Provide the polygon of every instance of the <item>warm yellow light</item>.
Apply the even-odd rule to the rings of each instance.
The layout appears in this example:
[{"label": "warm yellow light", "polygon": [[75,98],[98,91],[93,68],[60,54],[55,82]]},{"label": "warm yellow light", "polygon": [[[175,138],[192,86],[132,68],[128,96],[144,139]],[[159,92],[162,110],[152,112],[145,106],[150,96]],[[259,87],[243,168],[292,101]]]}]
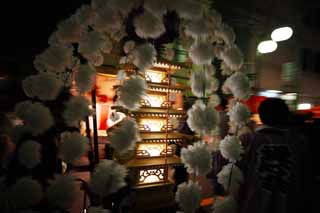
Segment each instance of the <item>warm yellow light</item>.
[{"label": "warm yellow light", "polygon": [[297,109],[300,110],[307,110],[311,109],[312,105],[309,103],[300,103],[299,105],[298,103]]},{"label": "warm yellow light", "polygon": [[259,52],[263,54],[268,53],[270,53],[276,50],[277,48],[277,44],[276,42],[272,40],[267,40],[269,41],[264,41],[260,42],[257,48]]},{"label": "warm yellow light", "polygon": [[143,130],[155,132],[160,131],[162,131],[164,126],[166,125],[166,120],[164,119],[140,119],[140,121],[139,123],[142,128],[143,126]]},{"label": "warm yellow light", "polygon": [[[137,156],[140,157],[159,157],[164,155],[165,154],[166,146],[164,143],[158,144],[160,143],[155,143],[157,144],[139,144],[137,148]],[[167,149],[167,155],[172,155],[172,147],[168,146]]]},{"label": "warm yellow light", "polygon": [[164,72],[152,70],[149,69],[145,71],[145,76],[147,80],[152,82],[155,83],[161,83],[165,80],[166,76],[166,73]]},{"label": "warm yellow light", "polygon": [[150,94],[146,96],[145,99],[150,105],[152,107],[161,107],[162,105],[166,100],[166,96],[156,95],[152,95]]},{"label": "warm yellow light", "polygon": [[280,27],[282,28],[278,28],[273,31],[271,35],[272,40],[279,42],[280,41],[288,40],[293,34],[293,32],[292,28],[288,27]]},{"label": "warm yellow light", "polygon": [[162,168],[160,169],[156,169],[140,170],[139,183],[142,184],[151,183],[155,183],[164,181],[164,169]]},{"label": "warm yellow light", "polygon": [[156,62],[154,62],[153,65],[155,67],[167,69],[171,68],[169,69],[174,70],[181,69],[181,67],[176,65],[172,65],[171,63],[171,65],[166,63]]}]

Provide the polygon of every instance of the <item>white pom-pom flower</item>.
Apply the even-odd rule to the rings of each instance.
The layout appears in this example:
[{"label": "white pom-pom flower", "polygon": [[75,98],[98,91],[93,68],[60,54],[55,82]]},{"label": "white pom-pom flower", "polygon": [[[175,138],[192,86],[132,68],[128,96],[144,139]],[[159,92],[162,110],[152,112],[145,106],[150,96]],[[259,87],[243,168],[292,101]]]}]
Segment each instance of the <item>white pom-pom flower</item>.
[{"label": "white pom-pom flower", "polygon": [[135,47],[135,42],[131,40],[129,41],[128,41],[124,44],[123,49],[126,54],[130,53]]},{"label": "white pom-pom flower", "polygon": [[200,19],[192,20],[186,27],[185,31],[186,35],[190,36],[195,39],[202,38],[202,39],[208,37],[211,32],[210,26],[208,21],[202,18]]},{"label": "white pom-pom flower", "polygon": [[63,113],[63,117],[65,121],[65,123],[69,126],[73,126],[78,127],[81,120],[84,120],[86,116],[87,116],[90,114],[89,103],[85,97],[81,96],[72,96],[65,105],[65,109]]},{"label": "white pom-pom flower", "polygon": [[171,1],[169,6],[176,10],[176,11],[179,15],[181,18],[191,20],[200,18],[202,14],[202,10],[200,2],[192,0],[174,0],[176,1]]},{"label": "white pom-pom flower", "polygon": [[117,77],[117,80],[121,81],[125,80],[127,76],[125,70],[119,70],[116,77]]},{"label": "white pom-pom flower", "polygon": [[144,8],[150,12],[151,13],[159,17],[160,17],[166,13],[167,11],[167,7],[166,2],[157,0],[148,0],[144,1]]},{"label": "white pom-pom flower", "polygon": [[135,1],[131,0],[109,0],[108,3],[111,9],[116,10],[117,10],[124,16],[126,16],[135,5]]},{"label": "white pom-pom flower", "polygon": [[243,152],[243,148],[240,143],[235,136],[231,136],[227,135],[220,143],[219,147],[221,154],[223,157],[231,162],[235,162],[241,159],[241,155]]},{"label": "white pom-pom flower", "polygon": [[187,169],[188,173],[194,173],[198,175],[205,175],[211,170],[212,164],[212,156],[210,151],[208,145],[203,142],[199,141],[200,142],[197,142],[192,145],[188,145],[188,147],[186,148],[182,148],[181,153],[181,159]]},{"label": "white pom-pom flower", "polygon": [[20,179],[13,185],[13,186],[8,189],[7,193],[9,200],[10,203],[19,209],[22,208],[26,208],[31,207],[36,204],[42,199],[43,195],[42,191],[42,187],[40,183],[34,180],[29,177],[24,177]]},{"label": "white pom-pom flower", "polygon": [[125,80],[122,86],[118,89],[119,95],[119,104],[126,108],[131,110],[135,110],[139,108],[140,106],[140,102],[143,97],[146,93],[147,85],[144,79],[138,76],[134,76],[129,79]]},{"label": "white pom-pom flower", "polygon": [[85,56],[89,63],[90,63],[94,66],[100,66],[102,65],[104,61],[104,56],[100,53],[102,52],[97,52],[95,53],[94,53],[86,55]]},{"label": "white pom-pom flower", "polygon": [[228,190],[234,195],[236,195],[238,192],[240,185],[241,184],[244,182],[244,179],[242,171],[235,165],[231,163],[230,163],[226,165],[222,168],[222,170],[217,174],[218,182],[218,183],[222,185],[226,191]]},{"label": "white pom-pom flower", "polygon": [[[104,33],[109,33],[118,31],[121,29],[123,21],[118,12],[109,7],[109,5],[106,5],[107,1],[105,1],[101,3],[92,3],[97,5],[97,8],[95,8],[95,12],[93,17],[92,20],[93,28],[97,31]],[[100,5],[103,4],[105,5]]]},{"label": "white pom-pom flower", "polygon": [[111,211],[107,209],[102,208],[104,207],[91,206],[90,208],[89,206],[88,213],[111,213]]},{"label": "white pom-pom flower", "polygon": [[179,203],[179,206],[183,209],[185,213],[193,213],[197,209],[200,207],[201,197],[201,190],[198,184],[191,181],[190,180],[187,184],[186,182],[179,185],[175,196],[175,200]]},{"label": "white pom-pom flower", "polygon": [[73,203],[76,197],[76,186],[75,182],[74,177],[67,175],[68,176],[56,175],[54,180],[51,183],[46,192],[46,196],[50,204],[56,207],[62,208],[65,209],[70,207]]},{"label": "white pom-pom flower", "polygon": [[225,48],[221,55],[221,57],[224,62],[230,69],[235,70],[239,70],[242,66],[244,61],[242,52],[240,50],[236,45],[235,45]]},{"label": "white pom-pom flower", "polygon": [[54,122],[53,118],[49,109],[40,103],[36,102],[26,101],[18,103],[15,107],[15,114],[21,119],[22,119],[27,131],[31,133],[31,134],[35,136],[43,133],[51,127],[54,123]]},{"label": "white pom-pom flower", "polygon": [[232,45],[235,41],[236,37],[234,32],[232,28],[229,25],[225,24],[221,24],[219,28],[215,31],[215,36],[222,40],[228,45]]},{"label": "white pom-pom flower", "polygon": [[73,55],[73,49],[71,46],[63,45],[51,45],[50,47],[45,50],[42,54],[36,56],[34,61],[34,65],[37,70],[41,72],[45,71],[57,73],[57,72],[61,72],[65,71],[66,68],[70,68],[73,64],[74,60]]},{"label": "white pom-pom flower", "polygon": [[[104,49],[108,49],[112,44],[108,37],[101,33],[96,31],[91,31],[84,34],[79,42],[79,52],[84,55],[84,56],[93,54],[103,50]],[[107,46],[108,48],[105,47]]]},{"label": "white pom-pom flower", "polygon": [[234,72],[234,70],[233,70],[227,66],[223,61],[221,64],[221,70],[222,70],[221,74],[224,76],[229,76],[233,74]]},{"label": "white pom-pom flower", "polygon": [[144,13],[136,17],[134,21],[134,25],[136,34],[140,37],[146,39],[151,38],[155,39],[162,35],[165,31],[165,27],[161,19],[155,16],[151,13],[147,11],[144,12]]},{"label": "white pom-pom flower", "polygon": [[211,62],[213,58],[213,47],[211,43],[209,42],[200,41],[200,42],[195,41],[190,48],[189,53],[188,51],[189,56],[194,64],[201,65],[206,65],[211,64]]},{"label": "white pom-pom flower", "polygon": [[105,196],[113,193],[117,191],[126,185],[125,180],[125,178],[127,174],[127,170],[124,166],[119,164],[114,161],[110,160],[102,160],[98,165],[95,170],[91,177],[91,186],[94,192],[95,193],[101,196]]},{"label": "white pom-pom flower", "polygon": [[81,93],[86,92],[92,89],[94,85],[95,81],[95,77],[96,71],[94,67],[90,64],[81,64],[83,65],[79,65],[79,66],[76,73],[75,74],[75,81],[78,88],[78,89]]},{"label": "white pom-pom flower", "polygon": [[47,73],[43,72],[36,75],[32,75],[23,80],[22,85],[23,89],[25,93],[28,97],[33,98],[37,97],[41,100],[52,100],[56,99],[60,92],[63,86],[63,82],[59,79],[58,79],[56,75],[52,73]]},{"label": "white pom-pom flower", "polygon": [[230,121],[235,123],[237,125],[241,127],[242,126],[246,124],[250,121],[250,117],[251,115],[250,111],[247,106],[239,102],[237,102],[231,109],[228,113],[229,117],[230,117]]},{"label": "white pom-pom flower", "polygon": [[209,98],[208,105],[214,107],[218,106],[221,102],[220,97],[216,94],[212,94]]},{"label": "white pom-pom flower", "polygon": [[224,84],[223,87],[224,92],[231,92],[235,98],[242,100],[245,100],[249,98],[250,94],[250,85],[249,80],[246,76],[246,75],[240,72],[236,72],[227,79]]},{"label": "white pom-pom flower", "polygon": [[214,91],[218,89],[219,84],[217,79],[212,77],[212,72],[211,72],[208,70],[198,70],[200,71],[196,71],[192,72],[191,77],[191,86],[192,92],[195,96],[200,97],[204,97],[208,94],[210,94]]},{"label": "white pom-pom flower", "polygon": [[192,130],[200,134],[209,134],[216,129],[217,126],[219,122],[219,116],[216,110],[212,107],[207,107],[202,101],[198,100],[193,105],[191,109],[189,109],[187,113],[188,115],[187,123],[191,130]]},{"label": "white pom-pom flower", "polygon": [[111,144],[110,144],[119,154],[123,154],[135,148],[136,141],[140,140],[139,139],[139,134],[138,127],[136,123],[133,119],[123,119],[121,123],[120,127],[113,131],[110,138]]},{"label": "white pom-pom flower", "polygon": [[80,133],[76,132],[63,132],[61,135],[61,142],[59,146],[59,155],[63,161],[67,162],[68,163],[72,163],[77,160],[85,154],[88,148],[89,143],[88,138],[81,135]]},{"label": "white pom-pom flower", "polygon": [[51,44],[55,43],[56,42],[64,43],[65,44],[78,42],[80,40],[81,34],[84,30],[83,26],[76,20],[74,16],[73,16],[68,19],[67,19],[60,23],[57,27],[57,31],[53,33],[49,40]]},{"label": "white pom-pom flower", "polygon": [[41,145],[38,143],[34,141],[29,140],[24,142],[23,143],[19,148],[18,153],[18,159],[21,164],[30,169],[33,168],[39,164],[41,160]]},{"label": "white pom-pom flower", "polygon": [[133,50],[131,55],[130,58],[132,58],[132,63],[140,69],[140,71],[144,72],[144,70],[150,68],[152,65],[156,57],[156,51],[153,45],[149,43],[145,43],[147,44],[140,45],[138,46]]},{"label": "white pom-pom flower", "polygon": [[230,196],[225,197],[222,199],[217,199],[213,207],[213,213],[236,213],[237,211],[237,202],[235,198],[233,196],[229,195]]}]

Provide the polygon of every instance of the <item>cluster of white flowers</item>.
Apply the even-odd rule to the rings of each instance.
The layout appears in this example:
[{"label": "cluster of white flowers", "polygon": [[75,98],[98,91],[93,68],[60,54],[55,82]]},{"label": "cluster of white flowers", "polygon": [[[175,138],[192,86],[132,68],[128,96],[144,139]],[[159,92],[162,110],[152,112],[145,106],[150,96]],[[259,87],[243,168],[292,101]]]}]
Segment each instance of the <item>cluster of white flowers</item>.
[{"label": "cluster of white flowers", "polygon": [[81,135],[80,133],[76,132],[63,132],[61,135],[61,142],[59,146],[59,155],[63,161],[67,162],[68,163],[72,163],[76,160],[77,160],[85,154],[88,148],[89,143],[88,138]]},{"label": "cluster of white flowers", "polygon": [[79,126],[80,121],[86,119],[84,118],[90,114],[89,103],[85,97],[81,96],[73,96],[67,101],[65,105],[65,109],[63,113],[63,117],[65,121],[65,123],[69,126],[75,126],[75,127]]},{"label": "cluster of white flowers", "polygon": [[56,175],[55,178],[50,184],[46,191],[46,196],[50,204],[56,207],[63,208],[65,209],[70,207],[75,199],[76,197],[76,186],[74,177],[73,177],[69,175],[64,176],[60,175]]},{"label": "cluster of white flowers", "polygon": [[220,143],[219,147],[221,154],[223,157],[231,162],[235,162],[241,159],[241,155],[243,152],[243,148],[240,143],[238,139],[234,136],[231,136],[227,135]]},{"label": "cluster of white flowers", "polygon": [[94,172],[91,177],[91,185],[94,192],[95,193],[101,196],[105,196],[113,193],[117,191],[126,185],[125,180],[126,175],[127,177],[127,170],[124,166],[119,164],[114,161],[110,160],[102,160],[97,166]]},{"label": "cluster of white flowers", "polygon": [[229,117],[230,117],[230,121],[234,123],[240,127],[248,123],[250,120],[251,113],[247,106],[239,102],[238,102],[233,106],[232,107],[228,113]]},{"label": "cluster of white flowers", "polygon": [[187,36],[190,36],[195,39],[201,38],[205,38],[207,37],[211,34],[211,30],[209,21],[203,18],[199,19],[196,19],[191,21],[186,27],[185,32]]},{"label": "cluster of white flowers", "polygon": [[161,19],[156,16],[154,16],[151,12],[145,11],[144,13],[136,17],[134,21],[135,31],[138,36],[142,38],[148,39],[149,38],[153,38],[153,39],[157,38],[162,35],[165,31],[165,27]]},{"label": "cluster of white flowers", "polygon": [[236,72],[228,78],[225,82],[223,86],[224,93],[225,92],[231,92],[235,98],[242,100],[249,98],[250,94],[250,85],[249,80],[246,76],[246,75],[240,72]]},{"label": "cluster of white flowers", "polygon": [[235,195],[238,191],[240,187],[240,183],[241,185],[244,181],[244,178],[241,170],[235,165],[231,163],[225,165],[222,169],[217,175],[218,181],[218,183],[222,185],[226,191],[229,190],[229,192]]},{"label": "cluster of white flowers", "polygon": [[119,91],[119,104],[120,104],[124,107],[131,110],[135,110],[139,108],[141,99],[145,96],[147,87],[147,85],[144,79],[139,76],[132,76],[131,78],[125,81],[124,81],[123,85],[119,88],[118,93]]},{"label": "cluster of white flowers", "polygon": [[41,201],[41,200],[43,196],[42,187],[40,183],[34,180],[29,177],[24,177],[20,179],[15,183],[15,184],[8,189],[7,194],[10,203],[14,205],[16,208],[21,209],[27,208],[31,207]]},{"label": "cluster of white flowers", "polygon": [[38,142],[30,140],[23,142],[21,146],[19,147],[18,152],[18,159],[21,164],[30,169],[33,168],[39,164],[41,160],[41,146]]},{"label": "cluster of white flowers", "polygon": [[237,211],[237,207],[238,205],[236,199],[232,196],[228,195],[230,196],[227,196],[222,199],[220,199],[218,198],[215,202],[213,206],[213,213],[236,213]]},{"label": "cluster of white flowers", "polygon": [[41,100],[52,100],[56,99],[60,92],[63,86],[63,82],[59,79],[56,77],[58,76],[53,73],[49,73],[43,72],[36,75],[32,75],[23,80],[22,85],[23,89],[25,93],[28,97],[33,98],[37,97]]},{"label": "cluster of white flowers", "polygon": [[187,114],[188,116],[187,123],[191,130],[201,134],[209,134],[216,129],[217,126],[219,122],[219,115],[216,110],[212,107],[209,107],[204,104],[200,99],[193,104],[192,108],[188,110]]},{"label": "cluster of white flowers", "polygon": [[180,17],[189,20],[191,20],[200,18],[202,14],[202,7],[199,1],[191,0],[174,0],[176,1],[171,1],[169,6],[176,10]]},{"label": "cluster of white flowers", "polygon": [[115,130],[111,133],[110,140],[111,144],[110,144],[119,154],[123,154],[129,151],[134,149],[137,141],[139,140],[139,130],[136,122],[132,119],[125,119],[121,121],[121,123],[120,127]]},{"label": "cluster of white flowers", "polygon": [[211,96],[210,94],[208,101],[208,105],[214,107],[218,106],[221,102],[220,97],[216,94],[212,94]]},{"label": "cluster of white flowers", "polygon": [[225,50],[221,53],[221,57],[226,65],[232,70],[239,70],[242,66],[244,61],[242,51],[235,45],[228,47],[224,49]]},{"label": "cluster of white flowers", "polygon": [[79,66],[76,73],[75,74],[75,81],[79,91],[82,93],[89,91],[93,88],[95,81],[96,69],[90,64],[81,64],[83,65],[79,65]]},{"label": "cluster of white flowers", "polygon": [[178,202],[180,207],[183,209],[185,213],[191,213],[195,212],[196,209],[200,207],[201,195],[201,190],[198,184],[191,181],[190,180],[187,184],[186,182],[179,185],[175,196],[176,201]]},{"label": "cluster of white flowers", "polygon": [[123,47],[124,52],[127,54],[131,52],[135,47],[135,42],[132,40],[125,42],[124,46]]},{"label": "cluster of white flowers", "polygon": [[222,40],[225,44],[230,45],[232,45],[235,41],[236,37],[234,32],[232,28],[229,25],[225,24],[221,24],[217,30],[215,32],[215,36]]},{"label": "cluster of white flowers", "polygon": [[208,94],[210,94],[218,89],[219,85],[219,83],[217,79],[212,76],[212,72],[209,70],[199,70],[201,71],[196,71],[192,72],[190,80],[191,80],[191,86],[192,92],[195,96],[200,97],[204,97]]},{"label": "cluster of white flowers", "polygon": [[15,107],[15,113],[19,118],[23,120],[26,130],[35,136],[43,133],[50,128],[54,124],[54,120],[49,109],[42,104],[37,102],[26,101],[18,103]]},{"label": "cluster of white flowers", "polygon": [[147,44],[144,44],[137,46],[132,50],[131,55],[128,57],[132,59],[132,63],[139,68],[141,72],[142,72],[146,71],[144,70],[150,68],[155,60],[157,54],[155,49],[153,45],[149,43],[145,43]]},{"label": "cluster of white flowers", "polygon": [[188,173],[194,173],[198,175],[205,175],[211,170],[212,166],[212,156],[210,151],[208,145],[203,142],[199,141],[200,142],[197,142],[192,145],[188,145],[188,147],[186,148],[182,148],[181,153],[181,159],[187,169]]},{"label": "cluster of white flowers", "polygon": [[210,42],[200,41],[195,41],[191,46],[189,51],[188,53],[190,58],[194,64],[199,65],[206,65],[211,64],[213,57],[214,57],[213,48],[212,44]]}]

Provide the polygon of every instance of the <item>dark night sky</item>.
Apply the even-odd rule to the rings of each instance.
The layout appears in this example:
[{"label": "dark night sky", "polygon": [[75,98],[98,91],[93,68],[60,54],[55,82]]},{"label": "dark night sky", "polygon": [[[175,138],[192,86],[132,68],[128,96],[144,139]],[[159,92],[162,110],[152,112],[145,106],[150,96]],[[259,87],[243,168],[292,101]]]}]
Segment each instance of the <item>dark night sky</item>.
[{"label": "dark night sky", "polygon": [[19,61],[30,61],[34,55],[42,51],[47,45],[47,41],[49,36],[55,29],[58,22],[68,17],[83,3],[89,2],[85,0],[42,0],[20,1],[15,1],[7,0],[7,3],[1,3],[0,8],[0,23],[1,29],[0,38],[0,58],[12,58]]}]

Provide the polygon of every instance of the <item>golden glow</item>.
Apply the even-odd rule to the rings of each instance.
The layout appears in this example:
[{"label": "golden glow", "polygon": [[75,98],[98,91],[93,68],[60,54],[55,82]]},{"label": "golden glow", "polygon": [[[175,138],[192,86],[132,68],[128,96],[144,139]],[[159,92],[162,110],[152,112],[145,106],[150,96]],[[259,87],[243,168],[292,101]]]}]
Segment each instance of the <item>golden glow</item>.
[{"label": "golden glow", "polygon": [[[165,143],[157,143],[153,144],[139,144],[137,147],[137,156],[140,157],[159,157],[164,155],[165,153],[166,147]],[[172,155],[172,147],[168,146],[167,149],[167,153],[168,155]]]},{"label": "golden glow", "polygon": [[160,62],[154,62],[153,65],[154,67],[168,69],[170,68],[172,70],[176,70],[181,69],[181,67],[176,65],[169,64]]},{"label": "golden glow", "polygon": [[149,103],[151,107],[161,107],[162,105],[166,100],[166,96],[160,95],[154,95],[148,94],[145,98],[145,100]]},{"label": "golden glow", "polygon": [[140,170],[139,182],[140,184],[155,183],[164,181],[164,169],[162,168],[160,169],[154,169]]},{"label": "golden glow", "polygon": [[164,119],[140,119],[140,121],[139,123],[142,128],[143,126],[143,130],[155,132],[160,131],[162,131],[163,128],[166,124],[166,120]]},{"label": "golden glow", "polygon": [[147,80],[152,82],[155,83],[161,83],[165,80],[166,76],[166,73],[164,72],[158,71],[147,69],[145,72],[145,76]]},{"label": "golden glow", "polygon": [[258,125],[262,125],[262,124],[259,114],[256,113],[251,116],[251,120],[255,122],[257,126]]}]

